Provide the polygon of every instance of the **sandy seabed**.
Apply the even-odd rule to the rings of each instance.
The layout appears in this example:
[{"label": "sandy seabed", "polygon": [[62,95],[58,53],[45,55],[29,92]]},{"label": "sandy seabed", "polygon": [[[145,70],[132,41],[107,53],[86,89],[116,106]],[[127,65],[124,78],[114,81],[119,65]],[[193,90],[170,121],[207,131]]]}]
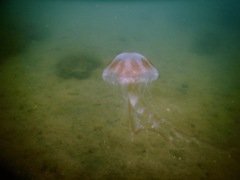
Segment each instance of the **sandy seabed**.
[{"label": "sandy seabed", "polygon": [[[238,43],[231,39],[226,33],[237,34],[235,30],[227,30],[219,25],[214,24],[206,29],[201,27],[197,28],[185,19],[179,19],[166,11],[159,13],[159,9],[173,9],[175,13],[179,11],[175,3],[166,4],[157,6],[150,4],[142,6],[140,2],[133,12],[128,10],[137,4],[120,5],[105,3],[87,4],[55,2],[41,4],[41,7],[49,7],[43,14],[45,20],[39,21],[37,26],[45,30],[35,32],[31,37],[25,49],[13,55],[4,57],[0,67],[0,79],[1,83],[0,94],[0,169],[4,174],[21,179],[227,179],[235,179],[239,178],[240,145],[238,139],[240,130],[239,119],[240,98],[239,93],[239,54],[236,47]],[[166,141],[160,134],[149,131],[142,131],[132,141],[126,104],[119,89],[103,81],[101,75],[104,68],[117,54],[124,51],[136,51],[149,58],[160,72],[160,77],[150,85],[151,98],[146,97],[146,104],[154,112],[185,134],[187,139],[181,140]],[[76,67],[79,57],[95,59],[96,66],[91,66],[80,64],[81,68]],[[73,59],[73,65],[66,63],[66,59]],[[70,13],[65,16],[61,13],[61,9]],[[201,21],[197,15],[195,20]],[[135,30],[140,24],[142,28]],[[90,71],[82,75],[84,71]]]}]

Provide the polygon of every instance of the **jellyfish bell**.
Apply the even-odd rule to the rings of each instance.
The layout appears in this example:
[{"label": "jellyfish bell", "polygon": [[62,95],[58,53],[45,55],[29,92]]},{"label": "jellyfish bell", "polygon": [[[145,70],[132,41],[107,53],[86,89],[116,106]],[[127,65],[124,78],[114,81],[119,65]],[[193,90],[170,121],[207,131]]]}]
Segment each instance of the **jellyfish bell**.
[{"label": "jellyfish bell", "polygon": [[143,55],[134,52],[132,53],[125,52],[120,54],[116,56],[112,62],[107,66],[103,72],[102,76],[105,81],[114,85],[118,85],[125,86],[125,85],[143,83],[147,84],[158,78],[159,74],[157,70],[152,64],[151,62],[146,59]]}]

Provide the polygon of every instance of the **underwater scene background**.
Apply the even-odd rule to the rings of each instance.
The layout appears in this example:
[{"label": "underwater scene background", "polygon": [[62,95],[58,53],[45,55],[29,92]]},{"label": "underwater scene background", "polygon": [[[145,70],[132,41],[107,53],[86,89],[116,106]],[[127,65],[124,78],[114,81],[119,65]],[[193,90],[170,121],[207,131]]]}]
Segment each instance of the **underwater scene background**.
[{"label": "underwater scene background", "polygon": [[[240,3],[236,0],[224,1],[206,0],[192,1],[188,0],[150,1],[56,1],[17,1],[1,2],[0,59],[0,173],[10,178],[23,179],[219,179],[240,179],[240,144],[239,140],[240,130],[240,49]],[[146,105],[180,131],[187,136],[185,140],[168,141],[157,133],[149,131],[142,131],[132,140],[130,133],[128,110],[120,89],[103,81],[102,74],[105,67],[121,52],[139,52],[152,62],[160,74],[159,78],[148,86],[149,96],[143,97]],[[193,137],[198,142],[192,141]]]}]

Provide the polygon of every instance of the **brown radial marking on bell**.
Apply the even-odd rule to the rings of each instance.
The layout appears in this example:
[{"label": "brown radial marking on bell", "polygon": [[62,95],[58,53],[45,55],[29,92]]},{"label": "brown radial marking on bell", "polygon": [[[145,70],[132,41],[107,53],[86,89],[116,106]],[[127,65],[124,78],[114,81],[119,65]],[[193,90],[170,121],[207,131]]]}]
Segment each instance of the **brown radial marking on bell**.
[{"label": "brown radial marking on bell", "polygon": [[141,61],[142,60],[143,67],[144,67],[148,70],[152,69],[151,68],[151,64],[152,65],[147,59],[143,59],[142,57]]},{"label": "brown radial marking on bell", "polygon": [[131,60],[130,65],[131,63],[131,69],[138,74],[141,74],[142,72],[141,73],[142,69],[141,65],[138,64],[136,60],[132,59]]}]

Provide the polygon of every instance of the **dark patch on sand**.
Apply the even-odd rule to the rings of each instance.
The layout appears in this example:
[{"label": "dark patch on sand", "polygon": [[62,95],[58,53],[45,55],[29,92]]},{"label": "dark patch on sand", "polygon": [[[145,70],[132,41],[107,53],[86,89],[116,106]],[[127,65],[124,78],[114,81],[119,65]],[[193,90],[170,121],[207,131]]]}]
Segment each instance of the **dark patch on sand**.
[{"label": "dark patch on sand", "polygon": [[69,54],[62,58],[57,64],[57,75],[62,78],[65,79],[73,79],[71,78],[78,79],[87,79],[91,75],[92,71],[101,65],[100,60],[98,59],[94,56],[90,54],[86,53],[75,53],[73,54]]}]

